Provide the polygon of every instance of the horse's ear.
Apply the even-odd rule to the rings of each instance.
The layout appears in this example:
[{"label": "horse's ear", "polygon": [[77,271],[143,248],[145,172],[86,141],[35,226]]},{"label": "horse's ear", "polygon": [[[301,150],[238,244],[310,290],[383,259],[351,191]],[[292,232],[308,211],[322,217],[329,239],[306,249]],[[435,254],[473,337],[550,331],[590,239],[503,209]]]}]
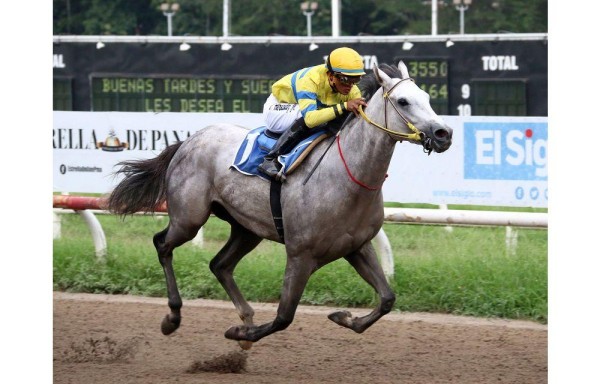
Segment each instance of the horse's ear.
[{"label": "horse's ear", "polygon": [[383,82],[387,82],[391,81],[391,80],[387,74],[381,70],[379,69],[377,65],[375,65],[373,66],[373,70],[376,79],[379,84],[382,85],[385,83]]},{"label": "horse's ear", "polygon": [[398,64],[398,68],[400,71],[402,76],[401,79],[410,78],[410,76],[408,70],[406,66],[401,59]]}]

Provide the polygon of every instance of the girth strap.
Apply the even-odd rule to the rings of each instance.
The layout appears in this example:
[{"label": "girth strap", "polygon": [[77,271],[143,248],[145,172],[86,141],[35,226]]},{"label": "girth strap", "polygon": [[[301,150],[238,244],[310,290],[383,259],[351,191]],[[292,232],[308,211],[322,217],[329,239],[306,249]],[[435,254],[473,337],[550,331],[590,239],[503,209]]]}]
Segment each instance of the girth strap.
[{"label": "girth strap", "polygon": [[282,183],[272,180],[270,184],[270,202],[271,210],[274,221],[275,227],[280,238],[283,244],[285,243],[284,238],[284,233],[282,212],[281,201],[281,191]]}]

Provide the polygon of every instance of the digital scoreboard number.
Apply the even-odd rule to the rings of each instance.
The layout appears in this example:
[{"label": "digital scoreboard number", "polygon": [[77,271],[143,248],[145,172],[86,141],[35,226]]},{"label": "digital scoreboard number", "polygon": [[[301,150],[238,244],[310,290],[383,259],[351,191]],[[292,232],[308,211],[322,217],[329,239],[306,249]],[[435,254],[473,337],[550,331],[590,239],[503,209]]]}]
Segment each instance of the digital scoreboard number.
[{"label": "digital scoreboard number", "polygon": [[430,102],[435,112],[441,115],[448,115],[449,110],[448,75],[448,64],[447,60],[437,59],[424,59],[414,60],[408,59],[404,61],[407,66],[410,75],[415,81],[418,86],[430,95]]},{"label": "digital scoreboard number", "polygon": [[271,92],[271,86],[276,80],[260,78],[166,77],[132,77],[113,75],[91,77],[92,92],[92,111],[134,111],[157,112],[252,112],[261,113],[265,101]]}]

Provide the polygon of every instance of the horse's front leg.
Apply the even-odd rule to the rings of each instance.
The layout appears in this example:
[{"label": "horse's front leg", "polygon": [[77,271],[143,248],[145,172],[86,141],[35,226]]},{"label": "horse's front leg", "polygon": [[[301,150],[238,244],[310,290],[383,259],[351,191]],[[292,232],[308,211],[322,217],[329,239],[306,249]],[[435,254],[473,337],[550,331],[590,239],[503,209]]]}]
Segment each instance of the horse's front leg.
[{"label": "horse's front leg", "polygon": [[378,261],[376,253],[370,241],[357,251],[344,257],[355,269],[361,277],[375,289],[380,298],[380,303],[372,312],[365,316],[353,318],[349,311],[342,311],[331,313],[328,318],[338,324],[351,329],[358,333],[362,333],[380,318],[391,311],[395,300],[395,295],[391,289],[386,279],[382,268]]},{"label": "horse's front leg", "polygon": [[311,260],[304,260],[300,257],[296,257],[292,259],[288,257],[284,278],[284,282],[281,293],[281,296],[276,316],[274,321],[258,326],[235,326],[228,329],[225,333],[226,338],[234,340],[246,340],[255,342],[266,336],[278,331],[286,329],[292,322],[298,305],[309,278],[315,269],[315,263]]}]

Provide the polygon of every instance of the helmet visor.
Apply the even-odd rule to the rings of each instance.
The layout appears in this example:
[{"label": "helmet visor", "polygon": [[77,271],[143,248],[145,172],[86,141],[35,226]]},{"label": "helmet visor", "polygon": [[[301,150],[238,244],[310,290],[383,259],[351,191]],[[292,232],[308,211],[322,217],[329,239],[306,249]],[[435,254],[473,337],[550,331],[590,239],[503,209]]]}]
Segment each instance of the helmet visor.
[{"label": "helmet visor", "polygon": [[342,84],[347,85],[353,85],[357,84],[360,80],[362,76],[349,76],[339,73],[335,72],[334,75]]}]

